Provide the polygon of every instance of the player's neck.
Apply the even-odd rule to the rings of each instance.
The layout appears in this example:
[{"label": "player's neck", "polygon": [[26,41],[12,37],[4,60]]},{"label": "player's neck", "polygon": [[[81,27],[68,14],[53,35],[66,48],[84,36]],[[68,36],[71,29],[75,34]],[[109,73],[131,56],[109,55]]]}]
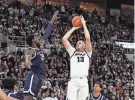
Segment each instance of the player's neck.
[{"label": "player's neck", "polygon": [[84,52],[84,50],[75,50],[78,52]]},{"label": "player's neck", "polygon": [[37,46],[35,45],[33,45],[28,48],[37,48]]},{"label": "player's neck", "polygon": [[100,96],[100,92],[93,92],[93,96],[95,97],[99,97]]}]

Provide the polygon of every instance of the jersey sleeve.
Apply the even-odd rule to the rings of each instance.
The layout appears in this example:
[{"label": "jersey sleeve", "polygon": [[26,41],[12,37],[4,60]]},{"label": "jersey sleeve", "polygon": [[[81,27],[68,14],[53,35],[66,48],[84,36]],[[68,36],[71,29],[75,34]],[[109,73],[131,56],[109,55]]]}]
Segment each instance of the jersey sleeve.
[{"label": "jersey sleeve", "polygon": [[88,55],[91,59],[92,54],[92,50],[91,52],[87,52]]},{"label": "jersey sleeve", "polygon": [[74,54],[75,50],[75,47],[74,49],[71,45],[68,49],[66,49],[70,56],[70,57]]},{"label": "jersey sleeve", "polygon": [[43,36],[43,39],[46,41],[51,34],[51,32],[53,24],[49,23],[48,22],[47,29],[46,27],[45,32]]}]

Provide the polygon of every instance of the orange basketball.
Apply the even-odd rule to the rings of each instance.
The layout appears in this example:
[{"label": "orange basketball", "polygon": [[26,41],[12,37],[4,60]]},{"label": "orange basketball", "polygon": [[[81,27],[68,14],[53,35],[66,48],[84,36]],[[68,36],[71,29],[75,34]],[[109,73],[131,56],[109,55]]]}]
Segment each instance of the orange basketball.
[{"label": "orange basketball", "polygon": [[75,16],[72,20],[72,24],[74,27],[78,27],[82,26],[82,22],[81,21],[80,16]]}]

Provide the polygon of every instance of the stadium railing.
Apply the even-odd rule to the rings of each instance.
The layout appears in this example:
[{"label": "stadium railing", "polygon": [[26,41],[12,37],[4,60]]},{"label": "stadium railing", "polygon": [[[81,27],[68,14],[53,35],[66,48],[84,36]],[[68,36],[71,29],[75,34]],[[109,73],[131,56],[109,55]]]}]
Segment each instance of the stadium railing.
[{"label": "stadium railing", "polygon": [[26,43],[26,37],[24,36],[8,36],[8,43],[12,44],[12,42],[15,46],[16,44],[16,47],[26,47],[27,46]]}]

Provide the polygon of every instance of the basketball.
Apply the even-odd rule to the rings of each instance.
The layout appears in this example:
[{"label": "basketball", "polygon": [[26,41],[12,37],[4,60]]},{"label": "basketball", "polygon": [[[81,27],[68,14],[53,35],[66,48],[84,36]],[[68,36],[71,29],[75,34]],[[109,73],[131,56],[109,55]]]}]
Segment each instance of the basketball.
[{"label": "basketball", "polygon": [[75,16],[72,20],[72,24],[74,27],[78,27],[82,26],[82,22],[81,21],[80,16]]}]

